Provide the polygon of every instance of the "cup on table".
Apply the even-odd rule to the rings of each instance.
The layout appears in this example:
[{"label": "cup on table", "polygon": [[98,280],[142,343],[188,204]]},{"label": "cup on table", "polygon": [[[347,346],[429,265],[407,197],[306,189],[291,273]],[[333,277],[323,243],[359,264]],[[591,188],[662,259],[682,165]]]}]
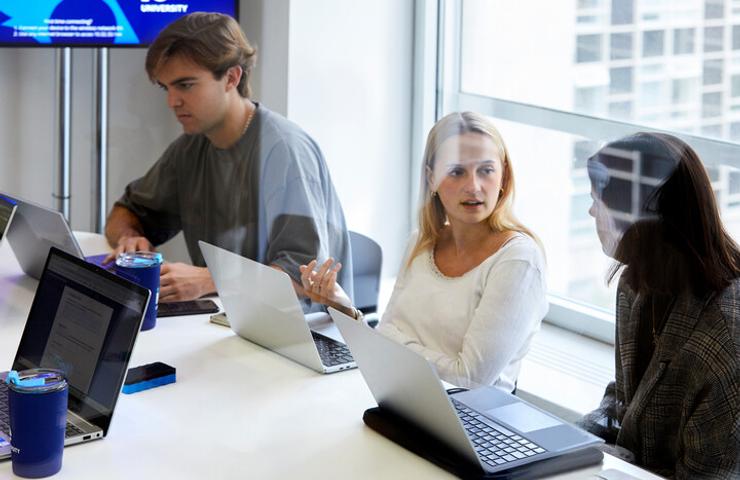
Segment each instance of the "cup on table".
[{"label": "cup on table", "polygon": [[53,475],[61,469],[65,435],[68,397],[68,385],[62,371],[50,369],[31,369],[19,372],[11,371],[7,377],[11,446],[11,454],[12,468],[15,475],[28,478],[39,478]]},{"label": "cup on table", "polygon": [[142,331],[151,329],[156,326],[157,314],[157,306],[159,293],[160,279],[160,268],[163,258],[161,254],[157,252],[141,251],[120,253],[116,259],[115,273],[143,287],[148,289],[152,292],[141,328]]}]

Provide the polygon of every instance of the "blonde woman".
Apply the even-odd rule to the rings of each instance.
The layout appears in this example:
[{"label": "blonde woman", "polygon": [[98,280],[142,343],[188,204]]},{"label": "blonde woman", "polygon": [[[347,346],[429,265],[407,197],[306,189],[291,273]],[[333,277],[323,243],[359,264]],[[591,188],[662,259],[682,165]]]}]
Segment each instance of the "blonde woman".
[{"label": "blonde woman", "polygon": [[[522,361],[547,309],[544,260],[542,251],[533,234],[516,220],[512,212],[514,181],[511,160],[499,132],[485,117],[471,112],[449,114],[434,125],[428,136],[422,173],[422,194],[418,233],[411,236],[405,260],[378,330],[424,356],[435,366],[441,378],[450,383],[469,388],[491,384],[511,392],[514,388]],[[334,307],[358,318],[359,314],[335,280],[341,265],[330,259],[317,268],[316,260],[301,268],[303,288],[312,300]]]}]

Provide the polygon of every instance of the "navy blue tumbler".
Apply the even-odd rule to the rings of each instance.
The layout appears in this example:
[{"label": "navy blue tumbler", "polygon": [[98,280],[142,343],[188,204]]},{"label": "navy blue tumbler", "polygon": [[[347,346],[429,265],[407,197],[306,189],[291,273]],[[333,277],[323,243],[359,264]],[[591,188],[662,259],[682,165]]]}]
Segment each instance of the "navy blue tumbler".
[{"label": "navy blue tumbler", "polygon": [[156,326],[157,314],[157,306],[159,293],[160,277],[160,266],[163,260],[162,254],[156,252],[139,251],[135,252],[125,252],[118,255],[116,261],[116,273],[121,276],[147,289],[151,290],[151,296],[149,302],[141,328],[142,331],[151,329]]},{"label": "navy blue tumbler", "polygon": [[10,372],[7,381],[9,389],[8,393],[11,436],[11,455],[13,472],[19,477],[34,478],[46,477],[56,473],[61,469],[65,435],[68,395],[68,385],[61,371],[49,369],[30,369],[18,373]]}]

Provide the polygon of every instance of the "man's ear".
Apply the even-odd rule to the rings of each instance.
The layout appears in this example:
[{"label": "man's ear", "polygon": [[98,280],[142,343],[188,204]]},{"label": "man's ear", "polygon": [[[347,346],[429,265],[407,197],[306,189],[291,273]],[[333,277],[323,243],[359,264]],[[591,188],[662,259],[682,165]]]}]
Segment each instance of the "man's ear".
[{"label": "man's ear", "polygon": [[227,89],[233,88],[237,88],[241,79],[243,72],[242,66],[236,65],[229,68],[226,73],[226,77],[227,81],[226,83]]}]

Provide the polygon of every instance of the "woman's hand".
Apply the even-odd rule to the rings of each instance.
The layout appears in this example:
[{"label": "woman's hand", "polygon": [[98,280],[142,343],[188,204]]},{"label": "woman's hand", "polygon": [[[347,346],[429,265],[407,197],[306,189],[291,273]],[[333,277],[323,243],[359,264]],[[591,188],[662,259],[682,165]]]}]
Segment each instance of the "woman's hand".
[{"label": "woman's hand", "polygon": [[334,308],[350,315],[354,317],[353,308],[351,301],[340,285],[336,283],[337,274],[342,266],[339,262],[334,263],[334,259],[330,258],[316,270],[317,261],[313,260],[307,265],[300,266],[301,280],[305,295],[314,302],[320,303]]}]

